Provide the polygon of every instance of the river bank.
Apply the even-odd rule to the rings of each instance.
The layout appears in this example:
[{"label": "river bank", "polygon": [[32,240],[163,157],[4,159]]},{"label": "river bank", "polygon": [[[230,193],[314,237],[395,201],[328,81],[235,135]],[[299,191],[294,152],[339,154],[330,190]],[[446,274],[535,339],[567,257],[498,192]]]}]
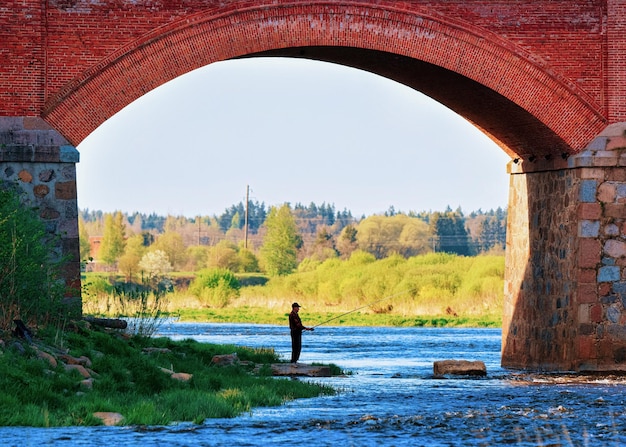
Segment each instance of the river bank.
[{"label": "river bank", "polygon": [[[355,312],[348,311],[318,312],[303,308],[300,315],[307,326],[315,326],[329,324],[336,326],[377,327],[454,327],[483,328],[500,328],[502,323],[502,316],[490,313],[474,316],[459,316],[452,314],[415,316],[417,315],[400,315],[391,313]],[[287,323],[288,311],[282,312],[276,309],[271,309],[259,307],[240,306],[242,307],[216,308],[185,308],[166,314],[182,322],[231,323],[242,323],[283,325]]]},{"label": "river bank", "polygon": [[[185,421],[198,424],[209,418],[230,418],[249,412],[252,408],[279,405],[294,399],[334,394],[334,390],[327,386],[308,382],[274,379],[269,365],[283,361],[271,348],[250,348],[228,344],[220,345],[187,340],[175,341],[165,337],[153,338],[127,335],[117,330],[104,330],[82,321],[70,324],[71,329],[48,327],[37,330],[27,339],[0,333],[0,426],[21,426],[38,427],[96,425],[102,424],[99,414],[117,414],[121,417],[119,425],[161,425]],[[235,353],[238,361],[225,367],[213,363],[214,357]]]}]

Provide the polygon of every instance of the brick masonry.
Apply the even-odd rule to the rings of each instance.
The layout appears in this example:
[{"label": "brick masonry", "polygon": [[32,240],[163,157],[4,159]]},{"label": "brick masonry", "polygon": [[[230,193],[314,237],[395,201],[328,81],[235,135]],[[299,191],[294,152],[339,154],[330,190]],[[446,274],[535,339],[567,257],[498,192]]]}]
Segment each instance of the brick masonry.
[{"label": "brick masonry", "polygon": [[[608,23],[619,31],[624,14],[620,0],[552,0],[520,1],[448,0],[409,2],[377,0],[344,1],[206,0],[174,0],[159,2],[140,0],[48,0],[9,0],[10,7],[0,9],[0,62],[0,116],[42,116],[75,146],[105,120],[143,94],[180,75],[213,62],[270,51],[333,48],[363,50],[357,61],[350,51],[324,55],[334,62],[355,65],[415,86],[463,115],[496,139],[507,153],[524,157],[580,150],[608,124],[608,117],[619,118],[626,100],[616,87],[622,88],[623,48],[607,44]],[[423,61],[417,69],[403,59]],[[621,42],[621,32],[615,32],[615,44]],[[382,61],[378,57],[381,53],[394,56]]]},{"label": "brick masonry", "polygon": [[66,277],[68,285],[79,286],[75,168],[78,156],[74,147],[107,119],[139,97],[170,80],[207,64],[244,56],[276,56],[303,57],[348,65],[377,73],[421,91],[465,117],[494,140],[512,158],[509,212],[503,365],[521,368],[591,370],[624,369],[626,334],[624,317],[626,226],[624,222],[624,137],[620,123],[626,122],[626,0],[538,0],[534,1],[436,0],[401,2],[382,0],[326,1],[294,0],[170,0],[157,2],[145,0],[6,0],[0,10],[0,179],[19,182],[49,228],[63,235],[61,251],[71,256]]},{"label": "brick masonry", "polygon": [[502,364],[510,367],[555,370],[590,371],[626,371],[626,123],[618,123],[608,127],[580,153],[565,160],[510,163],[511,181],[507,235],[505,309],[503,332]]}]

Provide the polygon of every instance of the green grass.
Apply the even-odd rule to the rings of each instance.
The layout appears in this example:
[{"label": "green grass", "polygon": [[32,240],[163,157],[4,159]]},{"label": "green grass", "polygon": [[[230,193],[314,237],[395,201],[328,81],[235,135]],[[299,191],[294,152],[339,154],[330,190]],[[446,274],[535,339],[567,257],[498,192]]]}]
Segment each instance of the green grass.
[{"label": "green grass", "polygon": [[[80,383],[83,378],[76,372],[67,372],[60,363],[55,369],[46,361],[38,358],[33,347],[17,339],[6,345],[14,346],[21,345],[24,349],[7,348],[0,356],[0,426],[33,426],[38,427],[100,424],[92,413],[101,411],[121,413],[125,418],[123,424],[154,425],[167,424],[174,421],[188,421],[199,423],[208,418],[234,417],[260,406],[276,406],[293,399],[334,394],[334,389],[320,384],[274,378],[268,375],[268,368],[262,368],[260,373],[254,373],[252,364],[246,366],[245,361],[261,364],[276,363],[280,361],[272,349],[255,349],[230,345],[215,345],[186,340],[176,342],[166,338],[125,337],[120,334],[94,330],[64,333],[59,338],[59,331],[47,328],[37,334],[36,343],[43,350],[58,353],[62,347],[75,357],[85,356],[91,359],[94,381],[92,390],[83,388]],[[220,367],[210,364],[214,355],[236,353],[243,363],[232,366]],[[193,374],[193,378],[188,382],[175,381],[160,368]],[[160,348],[147,354],[145,348]]]},{"label": "green grass", "polygon": [[[434,316],[405,316],[389,314],[379,314],[355,312],[345,315],[339,312],[328,312],[320,313],[302,310],[300,314],[306,326],[326,325],[331,326],[361,326],[386,327],[501,327],[502,321],[501,315],[486,315],[474,317],[457,317],[448,315]],[[288,325],[288,312],[272,312],[264,308],[241,307],[243,308],[211,309],[183,309],[177,313],[178,321],[187,322],[230,323],[234,322],[245,323]]]}]

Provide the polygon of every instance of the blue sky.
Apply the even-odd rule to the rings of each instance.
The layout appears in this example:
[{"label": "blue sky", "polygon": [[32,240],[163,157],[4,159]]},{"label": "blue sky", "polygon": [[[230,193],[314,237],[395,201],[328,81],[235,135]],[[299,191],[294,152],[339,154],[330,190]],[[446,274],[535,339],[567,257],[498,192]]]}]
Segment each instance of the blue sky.
[{"label": "blue sky", "polygon": [[153,213],[189,216],[221,214],[226,208],[245,200],[246,186],[250,186],[250,199],[270,206],[300,203],[333,204],[338,211],[348,209],[356,216],[384,213],[392,205],[396,211],[443,211],[448,205],[468,212],[507,206],[508,191],[507,154],[460,116],[414,90],[371,73],[327,63],[295,59],[262,59],[258,58],[215,63],[184,75],[143,96],[109,119],[78,146],[82,159],[77,166],[78,204],[81,209]]}]

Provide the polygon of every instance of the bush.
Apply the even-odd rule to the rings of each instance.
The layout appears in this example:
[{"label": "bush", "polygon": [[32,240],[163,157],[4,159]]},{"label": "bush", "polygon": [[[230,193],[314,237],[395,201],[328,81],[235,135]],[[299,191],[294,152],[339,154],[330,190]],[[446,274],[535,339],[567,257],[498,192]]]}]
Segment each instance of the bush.
[{"label": "bush", "polygon": [[58,248],[54,237],[45,231],[45,226],[36,213],[36,209],[25,206],[18,188],[6,183],[0,183],[0,328],[8,331],[13,324],[13,319],[21,319],[29,324],[36,325],[59,318],[62,310],[61,303],[65,289],[65,285],[59,274],[63,260],[58,254]]},{"label": "bush", "polygon": [[200,271],[192,282],[189,287],[189,292],[200,299],[205,305],[222,308],[226,306],[232,298],[239,296],[240,285],[236,277],[229,269],[205,269]]}]

